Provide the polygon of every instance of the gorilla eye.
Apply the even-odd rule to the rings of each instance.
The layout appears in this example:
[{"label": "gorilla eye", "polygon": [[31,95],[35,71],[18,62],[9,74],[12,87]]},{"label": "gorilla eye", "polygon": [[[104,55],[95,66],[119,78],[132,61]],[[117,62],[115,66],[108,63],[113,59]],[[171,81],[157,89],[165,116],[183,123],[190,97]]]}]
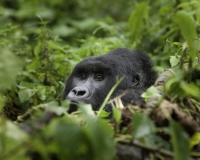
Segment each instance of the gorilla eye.
[{"label": "gorilla eye", "polygon": [[102,81],[104,78],[104,76],[100,74],[96,74],[98,75],[95,75],[94,79],[98,81]]},{"label": "gorilla eye", "polygon": [[82,73],[78,75],[79,78],[83,80],[87,78],[87,74],[86,73]]}]

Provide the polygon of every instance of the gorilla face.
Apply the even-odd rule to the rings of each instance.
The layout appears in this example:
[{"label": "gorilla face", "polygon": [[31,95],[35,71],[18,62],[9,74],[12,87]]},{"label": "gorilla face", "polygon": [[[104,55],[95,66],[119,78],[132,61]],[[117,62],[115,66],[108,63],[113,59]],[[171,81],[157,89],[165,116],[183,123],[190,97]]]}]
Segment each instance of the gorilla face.
[{"label": "gorilla face", "polygon": [[74,107],[74,109],[76,109],[73,103],[78,101],[82,101],[86,103],[88,103],[92,105],[93,110],[98,110],[110,90],[115,83],[115,77],[112,77],[113,73],[111,67],[107,65],[101,60],[96,59],[96,57],[91,57],[91,58],[84,60],[77,65],[74,69],[67,82],[64,94],[64,99],[69,99],[72,103],[71,107],[70,108]]},{"label": "gorilla face", "polygon": [[[124,48],[120,48],[110,52],[107,54],[100,56],[87,58],[76,65],[73,71],[69,77],[66,83],[65,89],[63,95],[63,99],[67,99],[71,101],[70,109],[69,112],[72,112],[77,109],[76,105],[78,101],[82,101],[88,103],[92,105],[93,110],[98,110],[103,102],[108,93],[113,86],[116,82],[116,78],[124,77],[123,81],[122,81],[113,94],[111,98],[113,98],[121,94],[125,91],[127,91],[127,93],[122,99],[123,104],[126,105],[132,101],[141,103],[144,101],[140,96],[149,86],[153,84],[157,76],[155,72],[152,69],[152,64],[148,56],[138,51],[132,51],[128,49]],[[107,105],[104,110],[110,111],[112,110],[111,106]]]}]

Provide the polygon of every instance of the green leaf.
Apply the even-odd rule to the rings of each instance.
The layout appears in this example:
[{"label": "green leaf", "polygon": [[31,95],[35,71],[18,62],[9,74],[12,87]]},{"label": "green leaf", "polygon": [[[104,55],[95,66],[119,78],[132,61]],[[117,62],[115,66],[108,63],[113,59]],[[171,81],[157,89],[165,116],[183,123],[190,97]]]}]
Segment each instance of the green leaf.
[{"label": "green leaf", "polygon": [[38,86],[37,89],[37,94],[39,99],[44,101],[46,98],[46,94],[45,96],[46,91],[46,87],[44,86]]},{"label": "green leaf", "polygon": [[194,97],[199,99],[200,98],[199,94],[200,96],[200,90],[198,86],[197,86],[193,83],[190,84],[186,83],[181,83],[180,87],[182,87],[180,88],[184,90],[186,95],[194,96]]},{"label": "green leaf", "polygon": [[93,118],[96,117],[96,116],[93,110],[92,111],[92,107],[91,104],[87,104],[81,103],[79,104],[79,108],[82,112],[87,118],[90,117],[90,118],[93,117]]},{"label": "green leaf", "polygon": [[197,36],[195,23],[192,17],[188,12],[184,11],[178,11],[174,17],[173,18],[173,19],[178,26],[184,38],[187,42],[190,48],[189,53],[193,61],[195,60],[196,54],[193,42],[194,42],[195,35],[196,36]]},{"label": "green leaf", "polygon": [[38,89],[26,89],[28,88],[19,90],[18,95],[21,102],[22,103],[28,101],[32,96],[36,94],[37,90]]},{"label": "green leaf", "polygon": [[66,118],[58,121],[50,127],[54,127],[49,131],[47,129],[47,132],[52,132],[55,137],[54,142],[57,148],[56,149],[61,160],[65,158],[63,157],[67,157],[70,159],[78,159],[81,153],[85,153],[84,148],[87,147],[85,143],[84,145],[84,135],[83,131],[79,125],[73,121],[67,118],[66,120]]},{"label": "green leaf", "polygon": [[86,133],[91,146],[91,152],[89,153],[93,153],[94,156],[95,157],[90,159],[97,160],[110,160],[114,158],[115,152],[115,144],[113,140],[113,132],[110,125],[105,121],[100,120],[102,119],[98,119],[95,121],[90,121],[88,124],[87,128],[85,128]]},{"label": "green leaf", "polygon": [[144,18],[146,18],[148,13],[147,10],[148,12],[148,1],[140,3],[137,7],[131,14],[129,18],[128,25],[129,29],[131,33],[132,39],[133,41],[137,39],[141,34],[142,36],[142,33],[141,33],[143,29],[144,24],[143,21],[144,23]]},{"label": "green leaf", "polygon": [[155,147],[159,148],[158,147],[162,146],[162,148],[164,148],[168,150],[172,149],[171,148],[170,142],[168,141],[166,141],[162,138],[157,135],[153,134],[152,134],[145,136],[142,140],[142,142],[149,146]]},{"label": "green leaf", "polygon": [[[11,122],[6,120],[1,117],[0,118],[0,155],[0,159],[18,160],[22,159],[26,159],[25,156],[25,150],[18,150],[18,148],[23,148],[23,143],[27,140],[28,136],[26,133],[21,130],[18,126]],[[14,154],[10,154],[15,150],[16,151]],[[9,158],[7,157],[9,154]]]},{"label": "green leaf", "polygon": [[84,124],[80,125],[75,118],[65,117],[61,119],[55,119],[48,127],[43,130],[47,137],[51,137],[53,140],[51,144],[47,146],[52,151],[58,155],[61,160],[69,159],[73,159],[90,160],[88,159],[97,160],[110,160],[114,158],[115,152],[115,143],[113,140],[113,132],[110,125],[106,122],[100,119],[92,118],[87,120],[85,126]]},{"label": "green leaf", "polygon": [[190,153],[189,142],[189,138],[185,131],[182,128],[177,122],[171,121],[170,122],[170,134],[172,139],[172,143],[173,149],[175,153],[174,156],[175,154],[174,160],[186,160],[190,159]]},{"label": "green leaf", "polygon": [[0,95],[0,109],[1,111],[4,106],[5,98],[2,97],[2,95]]},{"label": "green leaf", "polygon": [[172,68],[176,66],[177,66],[180,61],[179,57],[178,59],[177,56],[170,56],[170,63]]},{"label": "green leaf", "polygon": [[179,82],[176,78],[177,77],[172,77],[174,78],[170,78],[165,85],[165,89],[168,93],[175,94],[173,95],[178,94],[183,93],[183,92],[182,88],[180,91],[180,87]]},{"label": "green leaf", "polygon": [[157,89],[153,86],[149,87],[151,88],[148,88],[146,92],[142,93],[141,97],[142,95],[143,99],[144,97],[146,101],[150,98],[154,97],[158,97],[162,96],[159,94]]},{"label": "green leaf", "polygon": [[[59,106],[58,103],[58,102],[53,101],[45,104],[42,105],[44,106],[46,111],[52,111],[58,115],[58,116],[65,115],[67,111],[68,110],[64,107]],[[68,103],[66,101],[61,104]]]},{"label": "green leaf", "polygon": [[37,59],[39,56],[39,55],[41,48],[41,42],[38,42],[37,46],[35,46],[34,51],[34,53]]},{"label": "green leaf", "polygon": [[121,111],[117,108],[113,107],[113,117],[117,124],[119,124],[121,119]]},{"label": "green leaf", "polygon": [[198,132],[196,132],[190,139],[190,149],[191,149],[196,145],[200,144],[200,133]]},{"label": "green leaf", "polygon": [[[3,129],[2,125],[0,128],[0,133],[5,132],[6,134],[6,136],[11,137],[11,138],[16,140],[16,141],[21,143],[24,139],[25,140],[26,137],[27,139],[27,134],[21,130],[18,126],[13,123],[9,121],[5,121],[6,128],[7,129],[3,131],[2,129]],[[1,121],[3,119],[1,118],[0,118]],[[15,134],[12,133],[14,132]]]},{"label": "green leaf", "polygon": [[[100,118],[105,118],[109,116],[110,114],[110,112],[106,112],[105,110],[102,110],[99,115]],[[99,112],[99,111],[98,110],[98,112]]]},{"label": "green leaf", "polygon": [[21,62],[10,50],[6,49],[1,49],[0,52],[0,89],[3,89],[8,87],[13,83],[14,83],[15,78],[20,70],[22,66],[22,64]]},{"label": "green leaf", "polygon": [[134,134],[134,138],[141,138],[146,136],[154,132],[155,132],[155,127],[152,121],[145,115],[141,113],[135,113],[132,120],[132,123],[134,127],[133,134]]},{"label": "green leaf", "polygon": [[197,34],[196,33],[195,27],[196,28],[194,21],[192,17],[188,12],[184,11],[178,11],[174,17],[173,19],[178,26],[179,26],[181,33],[185,39],[188,43],[190,45],[192,45],[194,38]]}]

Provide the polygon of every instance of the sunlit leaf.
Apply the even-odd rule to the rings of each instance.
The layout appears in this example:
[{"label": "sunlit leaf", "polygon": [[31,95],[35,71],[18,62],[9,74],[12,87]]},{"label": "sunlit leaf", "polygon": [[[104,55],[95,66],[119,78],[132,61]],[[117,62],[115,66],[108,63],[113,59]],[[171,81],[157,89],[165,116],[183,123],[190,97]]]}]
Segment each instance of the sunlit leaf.
[{"label": "sunlit leaf", "polygon": [[[4,120],[6,121],[6,129],[5,131],[7,136],[8,136],[18,141],[19,142],[21,142],[27,138],[27,134],[23,131],[16,125],[12,122]],[[0,133],[5,132],[1,129],[4,127],[0,127]],[[3,119],[1,118],[0,118],[1,121]],[[14,132],[15,134],[12,133]]]},{"label": "sunlit leaf", "polygon": [[141,97],[142,96],[144,99],[145,97],[145,101],[146,100],[153,97],[158,97],[162,96],[159,94],[157,89],[153,86],[149,87],[151,88],[148,88],[146,92],[142,93]]},{"label": "sunlit leaf", "polygon": [[96,117],[95,114],[95,113],[92,108],[91,104],[87,104],[81,103],[80,102],[79,107],[83,114],[87,117],[89,116],[90,117],[94,117],[92,118]]},{"label": "sunlit leaf", "polygon": [[175,56],[170,56],[170,61],[171,67],[173,67],[177,66],[180,61],[180,59]]},{"label": "sunlit leaf", "polygon": [[113,118],[116,122],[118,125],[121,119],[121,111],[118,109],[114,107],[113,110]]},{"label": "sunlit leaf", "polygon": [[[110,114],[110,112],[106,112],[105,110],[102,110],[99,115],[99,117],[104,118],[109,116]],[[98,110],[98,112],[99,112],[99,111]]]},{"label": "sunlit leaf", "polygon": [[185,83],[181,83],[180,87],[184,90],[186,95],[190,95],[195,97],[199,99],[200,97],[200,91],[199,87],[192,83],[192,84]]},{"label": "sunlit leaf", "polygon": [[198,132],[196,132],[190,139],[190,149],[194,147],[196,145],[200,144],[200,133]]},{"label": "sunlit leaf", "polygon": [[[6,157],[6,155],[9,155],[9,157],[8,159],[13,160],[20,160],[20,158],[25,159],[25,150],[22,150],[18,148],[23,148],[23,142],[27,141],[28,135],[24,132],[17,126],[12,122],[8,121],[2,117],[0,117],[0,159],[7,159]],[[16,152],[15,154],[11,154],[11,153],[14,149]],[[4,123],[1,122],[4,121]]]}]

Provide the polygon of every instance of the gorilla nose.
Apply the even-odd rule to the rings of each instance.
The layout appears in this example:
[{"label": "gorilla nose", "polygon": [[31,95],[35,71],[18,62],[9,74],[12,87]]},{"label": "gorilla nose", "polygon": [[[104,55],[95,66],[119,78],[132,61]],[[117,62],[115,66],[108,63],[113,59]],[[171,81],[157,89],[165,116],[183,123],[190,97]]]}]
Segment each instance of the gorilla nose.
[{"label": "gorilla nose", "polygon": [[71,99],[80,99],[85,98],[89,96],[89,90],[85,87],[76,87],[72,89],[69,93],[67,97]]}]

